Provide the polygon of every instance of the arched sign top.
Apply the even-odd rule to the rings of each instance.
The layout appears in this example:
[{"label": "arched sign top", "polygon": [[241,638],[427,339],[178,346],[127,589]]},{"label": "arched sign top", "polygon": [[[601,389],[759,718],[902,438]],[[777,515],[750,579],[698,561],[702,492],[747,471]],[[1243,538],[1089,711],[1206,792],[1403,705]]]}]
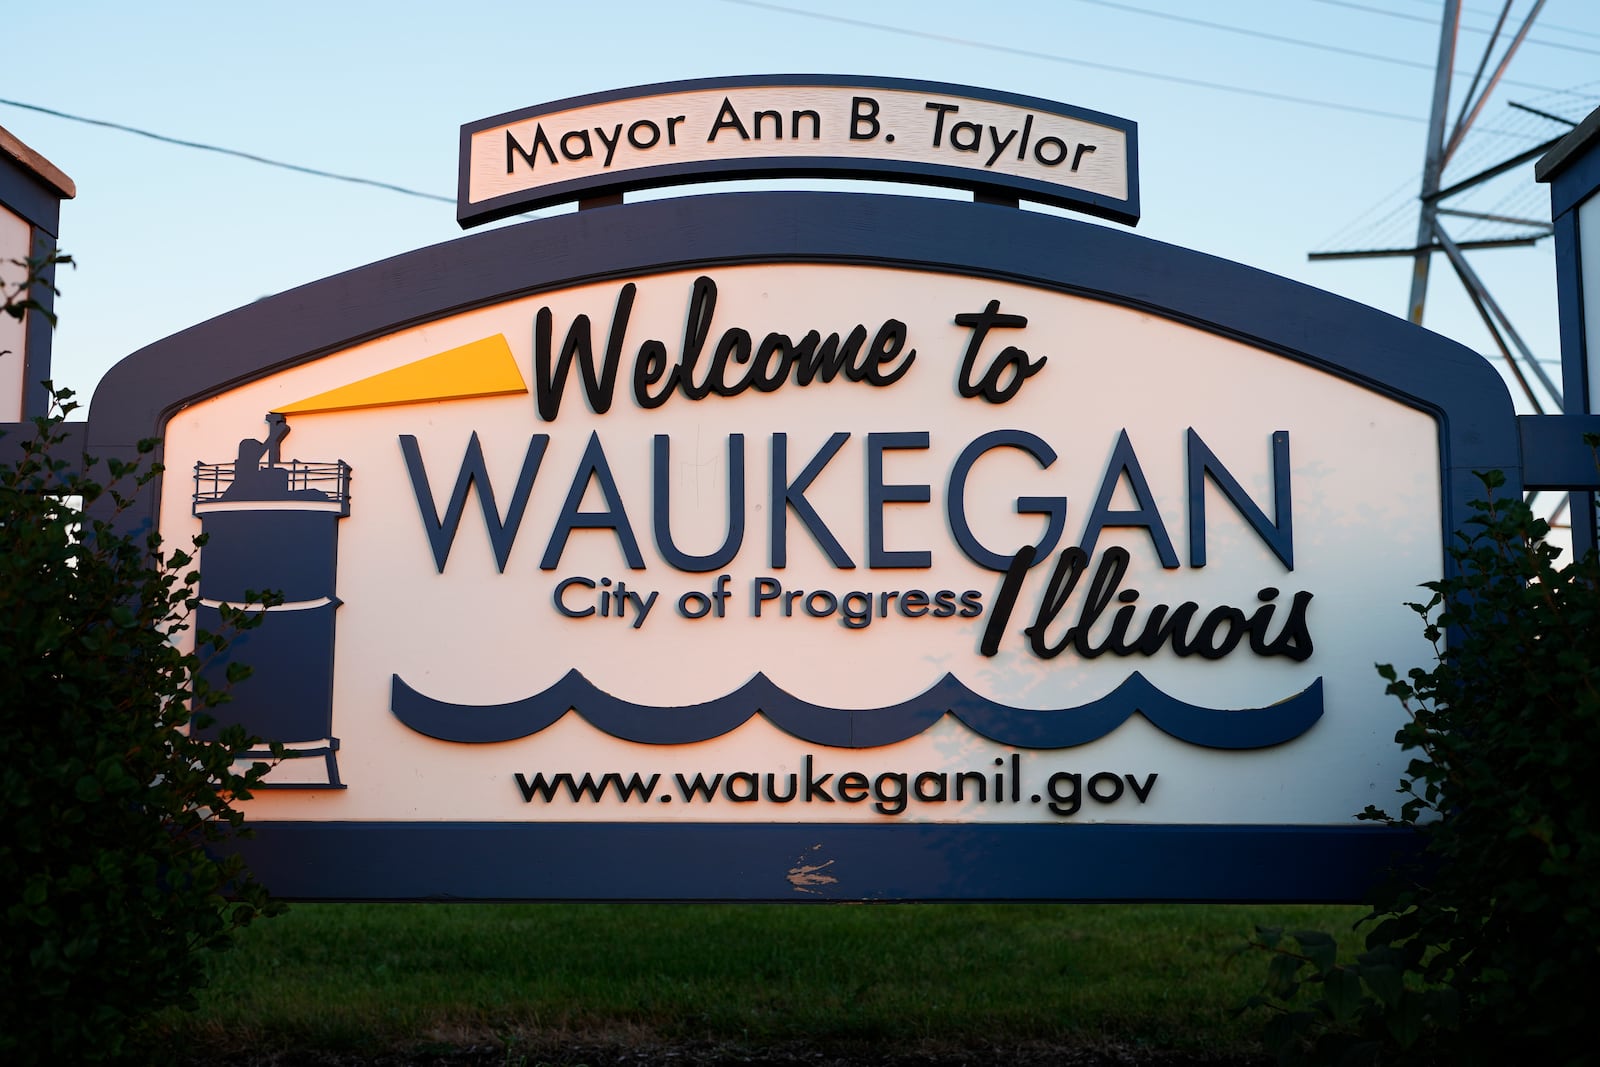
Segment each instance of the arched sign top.
[{"label": "arched sign top", "polygon": [[1054,101],[966,86],[915,80],[821,75],[770,75],[671,82],[560,100],[467,123],[462,129],[457,219],[464,228],[555,203],[618,196],[629,190],[715,180],[796,177],[897,180],[968,189],[987,196],[1038,201],[1132,224],[1140,218],[1136,126],[1132,121]]},{"label": "arched sign top", "polygon": [[1464,494],[1460,507],[1479,489],[1472,472],[1500,468],[1515,482],[1521,460],[1513,407],[1502,382],[1481,356],[1454,341],[1348,299],[1213,256],[1071,219],[924,198],[831,192],[752,192],[648,202],[554,218],[479,234],[404,254],[262,299],[148,346],[112,367],[96,389],[88,437],[91,452],[122,453],[143,437],[159,436],[174,411],[236,385],[401,328],[541,291],[701,263],[842,262],[1010,279],[1133,307],[1258,345],[1387,395],[1439,417],[1446,491]]}]

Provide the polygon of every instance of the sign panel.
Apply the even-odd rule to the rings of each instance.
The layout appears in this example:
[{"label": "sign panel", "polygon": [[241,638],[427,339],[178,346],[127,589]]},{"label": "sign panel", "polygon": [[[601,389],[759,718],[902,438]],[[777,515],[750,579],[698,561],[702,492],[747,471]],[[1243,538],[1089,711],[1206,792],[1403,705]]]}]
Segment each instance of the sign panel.
[{"label": "sign panel", "polygon": [[886,178],[976,189],[1063,206],[1131,223],[1138,220],[1136,126],[1127,120],[1055,102],[963,86],[907,80],[797,75],[732,78],[671,83],[573,98],[481,120],[462,127],[458,219],[464,227],[543,206],[635,188],[728,178],[799,176]]},{"label": "sign panel", "polygon": [[[278,766],[248,810],[261,835],[244,846],[278,893],[312,897],[863,899],[1336,899],[1355,895],[1397,842],[1352,815],[1390,797],[1406,762],[1391,739],[1402,718],[1371,666],[1431,656],[1403,602],[1444,569],[1442,538],[1464,520],[1472,469],[1516,464],[1515,422],[1502,384],[1471,352],[1379,313],[1255,272],[1097,227],[987,206],[876,196],[771,193],[649,204],[496,231],[264,301],[135,355],[108,384],[165,425],[166,476],[154,514],[169,541],[205,531],[202,596],[217,606],[275,587],[286,599],[237,649],[258,670],[225,713],[303,754]],[[139,396],[140,367],[195,384],[187,397]],[[131,435],[139,415],[101,425],[97,405],[89,439]]]},{"label": "sign panel", "polygon": [[[51,163],[0,126],[0,290],[11,292],[25,280],[28,272],[22,263],[30,258],[46,262],[55,249],[55,235],[59,229],[60,201],[75,196],[74,183]],[[41,382],[50,377],[51,322],[47,314],[30,313],[18,318],[0,314],[0,428],[45,412],[49,400]],[[52,305],[53,268],[47,264],[39,283],[30,295],[47,313]]]},{"label": "sign panel", "polygon": [[[9,315],[0,315],[0,421],[21,422],[26,412],[25,398],[27,333],[24,318],[13,318]],[[28,222],[0,205],[0,288],[9,291],[26,279],[25,270],[15,264],[26,260],[32,252],[32,229]]]},{"label": "sign panel", "polygon": [[[1595,280],[1596,270],[1586,275],[1579,274],[1581,300],[1581,319],[1584,324],[1583,350],[1587,355],[1588,382],[1600,382],[1600,313],[1600,281]],[[1592,197],[1576,208],[1578,243],[1576,254],[1579,263],[1600,263],[1600,197]],[[1600,397],[1595,396],[1592,388],[1589,400],[1589,414],[1600,414]]]}]

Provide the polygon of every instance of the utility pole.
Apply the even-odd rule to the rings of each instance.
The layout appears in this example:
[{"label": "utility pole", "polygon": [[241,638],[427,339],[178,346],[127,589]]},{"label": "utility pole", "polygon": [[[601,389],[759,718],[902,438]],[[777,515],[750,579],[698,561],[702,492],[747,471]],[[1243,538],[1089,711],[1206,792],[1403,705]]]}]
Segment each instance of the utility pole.
[{"label": "utility pole", "polygon": [[[1553,138],[1449,186],[1442,186],[1443,174],[1527,35],[1546,0],[1535,0],[1490,71],[1490,61],[1510,18],[1514,0],[1506,0],[1452,124],[1448,117],[1461,13],[1461,0],[1445,0],[1424,158],[1417,237],[1413,248],[1357,250],[1311,253],[1310,260],[1410,257],[1414,262],[1408,308],[1410,321],[1422,324],[1433,254],[1443,253],[1456,274],[1532,409],[1538,413],[1561,409],[1561,390],[1539,364],[1510,319],[1464,256],[1468,250],[1533,244],[1553,233],[1549,221],[1486,214],[1448,208],[1446,201],[1546,154],[1562,137]],[[1460,217],[1508,223],[1526,227],[1523,233],[1489,240],[1456,242],[1445,228],[1444,217]]]},{"label": "utility pole", "polygon": [[1429,247],[1433,242],[1437,215],[1437,202],[1431,198],[1437,194],[1445,162],[1444,135],[1459,28],[1460,0],[1445,0],[1424,161],[1418,231],[1410,297],[1408,303],[1408,317],[1413,323],[1421,326],[1431,263]]}]

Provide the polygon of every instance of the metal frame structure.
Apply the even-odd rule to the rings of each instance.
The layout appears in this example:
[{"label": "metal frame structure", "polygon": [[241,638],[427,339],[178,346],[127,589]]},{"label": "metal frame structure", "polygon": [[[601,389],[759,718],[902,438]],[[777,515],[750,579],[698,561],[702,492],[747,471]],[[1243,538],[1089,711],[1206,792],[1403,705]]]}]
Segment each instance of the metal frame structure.
[{"label": "metal frame structure", "polygon": [[[1411,322],[1422,325],[1433,254],[1442,252],[1457,275],[1528,403],[1536,413],[1562,411],[1562,390],[1543,369],[1505,311],[1464,256],[1467,250],[1531,245],[1553,234],[1551,223],[1542,220],[1485,214],[1450,208],[1447,201],[1505,173],[1542,157],[1566,136],[1554,137],[1449,186],[1441,185],[1443,173],[1492,94],[1546,2],[1535,0],[1490,70],[1490,62],[1509,22],[1514,0],[1505,0],[1453,123],[1449,119],[1451,87],[1461,12],[1461,0],[1445,0],[1419,199],[1420,205],[1416,243],[1412,248],[1359,250],[1310,253],[1311,261],[1410,256],[1414,262],[1407,312]],[[1447,216],[1527,226],[1527,232],[1508,237],[1476,241],[1455,241],[1444,224]]]}]

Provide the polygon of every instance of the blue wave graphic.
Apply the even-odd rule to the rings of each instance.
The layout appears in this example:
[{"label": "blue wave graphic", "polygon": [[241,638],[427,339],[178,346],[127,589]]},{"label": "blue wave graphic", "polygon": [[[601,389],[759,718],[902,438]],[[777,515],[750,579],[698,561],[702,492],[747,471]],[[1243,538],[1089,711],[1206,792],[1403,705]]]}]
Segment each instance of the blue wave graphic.
[{"label": "blue wave graphic", "polygon": [[1062,749],[1085,744],[1109,734],[1137,712],[1172,737],[1201,747],[1234,750],[1266,748],[1292,740],[1310,729],[1323,715],[1323,685],[1320,676],[1302,691],[1278,703],[1259,708],[1213,709],[1190,704],[1165,694],[1136,671],[1105,697],[1074,708],[1038,710],[1012,707],[981,697],[949,673],[920,695],[898,704],[863,711],[825,707],[794,697],[759,672],[734,692],[702,703],[682,706],[645,706],[610,696],[574,669],[545,691],[511,703],[483,706],[457,704],[422,695],[396,675],[392,677],[391,710],[409,729],[441,740],[466,743],[499,743],[536,734],[572,711],[594,727],[614,737],[638,743],[672,745],[706,741],[730,733],[758,713],[795,738],[822,746],[856,749],[892,745],[920,734],[948,713],[979,735],[1006,746],[1030,749]]}]

